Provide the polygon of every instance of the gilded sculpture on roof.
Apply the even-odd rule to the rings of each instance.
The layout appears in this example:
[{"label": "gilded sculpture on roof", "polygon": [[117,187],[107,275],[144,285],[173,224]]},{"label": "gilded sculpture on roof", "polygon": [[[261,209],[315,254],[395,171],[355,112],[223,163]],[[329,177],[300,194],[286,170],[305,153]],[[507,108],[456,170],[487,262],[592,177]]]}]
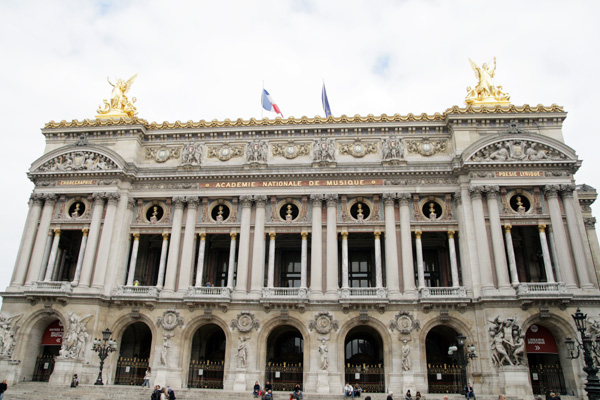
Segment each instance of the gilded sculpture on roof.
[{"label": "gilded sculpture on roof", "polygon": [[498,104],[502,105],[506,105],[510,104],[510,97],[508,93],[505,93],[500,85],[495,86],[493,80],[495,76],[496,64],[496,59],[494,56],[493,61],[493,67],[484,62],[480,68],[473,60],[469,59],[472,68],[478,81],[477,85],[473,88],[467,86],[467,95],[464,102],[469,105],[494,105]]},{"label": "gilded sculpture on roof", "polygon": [[104,108],[99,108],[97,118],[103,119],[112,118],[122,118],[120,117],[133,118],[137,113],[137,109],[133,104],[136,100],[135,96],[130,101],[126,95],[126,94],[130,89],[137,76],[137,73],[127,80],[118,79],[115,85],[107,78],[108,82],[113,88],[111,95],[110,101],[104,100]]}]

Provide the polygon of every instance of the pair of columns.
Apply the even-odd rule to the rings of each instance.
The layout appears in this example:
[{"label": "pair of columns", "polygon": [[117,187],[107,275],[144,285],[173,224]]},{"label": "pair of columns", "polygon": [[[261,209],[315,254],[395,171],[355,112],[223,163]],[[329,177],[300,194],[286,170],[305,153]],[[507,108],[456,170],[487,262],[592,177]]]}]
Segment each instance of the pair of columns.
[{"label": "pair of columns", "polygon": [[[449,254],[451,273],[452,287],[459,287],[460,283],[458,271],[458,265],[454,235],[455,235],[455,231],[447,231],[448,238]],[[425,287],[423,254],[422,247],[422,231],[415,231],[415,241],[417,261],[417,269],[418,285],[419,289]]]}]

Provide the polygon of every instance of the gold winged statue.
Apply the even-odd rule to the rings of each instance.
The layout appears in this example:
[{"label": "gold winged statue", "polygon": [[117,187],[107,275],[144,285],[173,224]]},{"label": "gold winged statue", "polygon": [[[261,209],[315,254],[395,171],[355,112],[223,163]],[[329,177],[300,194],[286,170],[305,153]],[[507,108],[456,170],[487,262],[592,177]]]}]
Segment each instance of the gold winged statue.
[{"label": "gold winged statue", "polygon": [[103,119],[114,118],[119,118],[123,117],[132,118],[138,113],[136,107],[132,104],[137,100],[134,96],[130,102],[126,95],[126,94],[130,89],[138,74],[132,75],[132,77],[125,81],[121,79],[116,80],[118,81],[114,84],[107,78],[109,83],[113,88],[111,95],[110,101],[104,100],[104,108],[99,108],[97,118]]},{"label": "gold winged statue", "polygon": [[469,59],[470,64],[474,72],[478,82],[475,88],[467,87],[467,95],[465,99],[465,103],[471,105],[508,105],[510,97],[508,93],[503,92],[502,86],[494,86],[493,79],[495,77],[496,63],[496,59],[494,56],[493,61],[493,67],[491,67],[485,62],[480,68],[473,60]]}]

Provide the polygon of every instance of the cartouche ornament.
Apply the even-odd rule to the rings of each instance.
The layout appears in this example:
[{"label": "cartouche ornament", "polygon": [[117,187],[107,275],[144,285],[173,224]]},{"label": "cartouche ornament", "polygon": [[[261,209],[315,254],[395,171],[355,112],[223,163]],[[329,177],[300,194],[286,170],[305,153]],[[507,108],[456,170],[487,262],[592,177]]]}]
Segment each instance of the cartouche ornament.
[{"label": "cartouche ornament", "polygon": [[495,77],[496,63],[496,59],[494,56],[493,61],[493,68],[490,68],[486,62],[480,68],[475,62],[470,59],[469,60],[478,82],[475,88],[467,87],[467,95],[464,102],[469,105],[479,106],[480,105],[509,105],[510,96],[502,90],[502,86],[494,86],[493,79]]},{"label": "cartouche ornament", "polygon": [[96,118],[100,119],[119,118],[123,117],[132,118],[138,113],[136,107],[132,104],[137,100],[134,96],[130,102],[126,95],[138,75],[136,74],[125,81],[121,79],[118,79],[116,84],[111,83],[107,77],[109,83],[113,88],[110,101],[104,100],[104,108],[100,108],[97,110],[98,114]]}]

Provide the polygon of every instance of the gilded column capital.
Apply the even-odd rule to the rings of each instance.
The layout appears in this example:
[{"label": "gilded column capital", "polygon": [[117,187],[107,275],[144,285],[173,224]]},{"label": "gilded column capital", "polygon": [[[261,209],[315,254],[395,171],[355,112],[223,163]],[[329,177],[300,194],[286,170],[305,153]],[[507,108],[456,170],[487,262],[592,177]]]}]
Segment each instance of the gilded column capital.
[{"label": "gilded column capital", "polygon": [[394,193],[383,193],[382,198],[385,206],[386,205],[394,205],[395,200],[396,198],[396,194]]},{"label": "gilded column capital", "polygon": [[268,234],[271,241],[274,241],[276,238],[276,232],[269,232],[269,234]]},{"label": "gilded column capital", "polygon": [[186,197],[187,207],[190,208],[198,208],[200,200],[198,196],[188,196]]},{"label": "gilded column capital", "polygon": [[411,200],[411,194],[406,192],[399,192],[401,193],[397,193],[397,197],[399,200],[400,205],[407,206],[409,203],[410,198]]},{"label": "gilded column capital", "polygon": [[235,240],[237,237],[237,233],[235,232],[231,232],[230,235],[231,240]]},{"label": "gilded column capital", "polygon": [[469,188],[469,192],[471,199],[481,199],[482,195],[482,194],[484,191],[484,186],[472,186]]},{"label": "gilded column capital", "polygon": [[206,233],[202,232],[197,234],[199,235],[198,236],[200,239],[202,241],[206,239]]},{"label": "gilded column capital", "polygon": [[89,230],[90,229],[85,228],[83,229],[82,230],[82,235],[84,236],[88,236]]},{"label": "gilded column capital", "polygon": [[134,241],[139,241],[140,235],[140,233],[132,233],[132,234]]},{"label": "gilded column capital", "polygon": [[415,234],[415,238],[417,239],[421,239],[422,235],[422,231],[416,231],[414,232]]},{"label": "gilded column capital", "polygon": [[348,232],[346,231],[342,231],[340,234],[342,238],[342,240],[347,240],[348,236]]},{"label": "gilded column capital", "polygon": [[266,207],[267,199],[267,197],[268,196],[260,194],[262,195],[254,195],[254,200],[256,203],[257,207]]},{"label": "gilded column capital", "polygon": [[506,224],[505,223],[504,228],[505,233],[510,233],[512,228],[512,225],[510,224]]},{"label": "gilded column capital", "polygon": [[313,207],[320,207],[322,206],[323,196],[322,194],[311,194],[310,197],[311,202]]},{"label": "gilded column capital", "polygon": [[337,204],[338,199],[338,195],[336,194],[326,194],[325,197],[327,204],[328,207],[335,207]]},{"label": "gilded column capital", "polygon": [[301,238],[302,240],[306,240],[308,236],[308,232],[301,232]]},{"label": "gilded column capital", "polygon": [[54,229],[53,232],[54,232],[54,236],[56,237],[60,237],[61,233],[61,230],[59,229]]},{"label": "gilded column capital", "polygon": [[546,198],[555,198],[558,196],[559,186],[557,185],[547,185],[543,188]]},{"label": "gilded column capital", "polygon": [[381,236],[381,232],[379,231],[375,231],[374,234],[374,238],[377,240],[379,240]]},{"label": "gilded column capital", "polygon": [[546,225],[544,224],[540,224],[539,226],[538,224],[538,229],[540,233],[541,233],[545,232],[546,228]]},{"label": "gilded column capital", "polygon": [[252,200],[252,196],[250,195],[240,195],[239,199],[242,206],[242,207],[246,208],[251,207]]},{"label": "gilded column capital", "polygon": [[451,230],[450,229],[447,233],[449,239],[454,239],[455,233],[455,231]]},{"label": "gilded column capital", "polygon": [[167,232],[163,233],[162,234],[163,241],[164,241],[168,240],[169,236],[169,233],[165,233]]},{"label": "gilded column capital", "polygon": [[184,204],[186,200],[184,196],[174,196],[172,199],[172,204],[173,204],[175,208],[183,208]]}]

